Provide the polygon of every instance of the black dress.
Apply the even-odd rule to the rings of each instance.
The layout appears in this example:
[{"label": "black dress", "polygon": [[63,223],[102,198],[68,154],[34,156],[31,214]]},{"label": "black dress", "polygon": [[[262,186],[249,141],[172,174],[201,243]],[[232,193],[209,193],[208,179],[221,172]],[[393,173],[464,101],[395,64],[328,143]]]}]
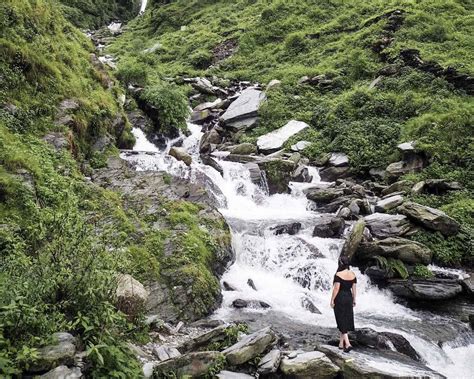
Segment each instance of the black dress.
[{"label": "black dress", "polygon": [[346,280],[336,275],[334,277],[334,283],[340,283],[339,291],[334,301],[335,305],[334,309],[337,326],[340,332],[344,334],[350,331],[354,331],[353,299],[351,289],[353,284],[358,282],[356,278],[350,280]]}]

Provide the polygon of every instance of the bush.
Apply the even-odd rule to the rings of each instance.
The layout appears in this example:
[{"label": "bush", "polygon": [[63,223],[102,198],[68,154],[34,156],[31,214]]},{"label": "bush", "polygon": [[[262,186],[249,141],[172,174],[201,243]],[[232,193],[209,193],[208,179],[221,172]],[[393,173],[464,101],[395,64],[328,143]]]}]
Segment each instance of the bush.
[{"label": "bush", "polygon": [[417,266],[416,264],[413,274],[413,276],[426,279],[431,278],[434,276],[433,272],[426,267],[426,266],[418,264]]},{"label": "bush", "polygon": [[147,83],[148,77],[147,72],[149,67],[145,64],[132,59],[126,59],[121,61],[120,60],[118,67],[116,75],[126,86],[130,85],[145,86]]},{"label": "bush", "polygon": [[176,85],[165,83],[161,83],[146,87],[141,96],[141,99],[157,109],[159,125],[160,129],[169,130],[176,128],[185,130],[186,126],[186,120],[189,114],[188,102],[186,96],[180,91]]},{"label": "bush", "polygon": [[290,53],[299,53],[303,52],[307,49],[308,45],[308,42],[304,34],[300,33],[292,33],[287,36],[285,40],[285,46],[286,50]]}]

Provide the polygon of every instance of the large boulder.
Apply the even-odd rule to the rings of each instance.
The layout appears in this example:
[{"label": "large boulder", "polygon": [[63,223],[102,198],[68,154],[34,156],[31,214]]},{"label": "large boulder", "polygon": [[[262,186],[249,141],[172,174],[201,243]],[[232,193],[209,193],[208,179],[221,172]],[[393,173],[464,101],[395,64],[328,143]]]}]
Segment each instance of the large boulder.
[{"label": "large boulder", "polygon": [[402,354],[391,351],[381,351],[370,349],[359,349],[351,351],[349,356],[335,346],[323,345],[317,348],[323,352],[334,362],[341,368],[342,374],[345,379],[374,378],[393,379],[397,378],[424,379],[428,378],[433,379],[445,379],[445,377],[422,364]]},{"label": "large boulder", "polygon": [[282,193],[288,193],[288,185],[291,180],[294,171],[296,167],[295,163],[291,161],[277,158],[278,159],[267,159],[257,162],[261,170],[265,171],[269,192],[269,194]]},{"label": "large boulder", "polygon": [[266,98],[265,94],[261,91],[253,88],[246,88],[240,95],[229,107],[226,111],[221,117],[221,121],[226,124],[236,120],[249,118],[257,116],[259,107]]},{"label": "large boulder", "polygon": [[345,224],[344,220],[340,217],[335,216],[331,215],[323,215],[315,220],[316,224],[313,230],[313,237],[315,236],[325,238],[337,238],[341,236],[344,230]]},{"label": "large boulder", "polygon": [[51,370],[59,366],[71,366],[74,362],[74,358],[76,351],[76,339],[70,333],[53,333],[53,339],[57,341],[55,344],[49,345],[38,349],[37,358],[28,368],[28,372],[31,373],[43,372]]},{"label": "large boulder", "polygon": [[180,161],[184,162],[189,167],[192,163],[192,158],[190,154],[183,148],[177,147],[172,147],[169,152],[169,155]]},{"label": "large boulder", "polygon": [[462,292],[462,287],[458,280],[452,279],[441,279],[437,278],[429,279],[416,279],[412,278],[407,280],[397,279],[389,280],[388,288],[396,295],[404,298],[416,300],[444,300],[453,298]]},{"label": "large boulder", "polygon": [[344,190],[341,188],[330,187],[326,188],[316,187],[310,187],[306,189],[305,188],[304,192],[307,198],[319,204],[327,204],[340,197],[344,195]]},{"label": "large boulder", "polygon": [[410,264],[427,264],[431,263],[432,257],[432,252],[424,244],[406,239],[390,237],[385,239],[369,242],[362,242],[357,249],[356,256],[358,260],[366,261],[376,256],[381,256],[389,258],[399,259],[404,262]]},{"label": "large boulder", "polygon": [[340,370],[324,353],[317,351],[313,351],[309,352],[303,352],[290,355],[295,357],[284,357],[281,362],[280,369],[286,376],[297,379],[317,378],[320,379],[331,379],[335,377]]},{"label": "large boulder", "polygon": [[204,346],[206,346],[214,342],[220,342],[224,341],[227,337],[227,332],[230,326],[225,324],[224,325],[220,325],[214,328],[188,340],[179,348],[183,350],[181,351],[187,352],[195,350],[200,349]]},{"label": "large boulder", "polygon": [[406,202],[398,207],[398,211],[410,218],[414,222],[422,225],[428,229],[441,232],[443,235],[448,236],[458,234],[460,227],[459,223],[440,210],[421,205],[413,202]]},{"label": "large boulder", "polygon": [[402,193],[407,192],[411,189],[412,182],[411,182],[407,180],[402,180],[395,182],[390,185],[382,190],[381,192],[383,196],[384,196],[396,193]]},{"label": "large boulder", "polygon": [[239,119],[233,121],[227,122],[226,121],[225,128],[230,130],[230,131],[235,133],[250,130],[254,128],[258,125],[258,121],[259,121],[258,117],[249,117],[251,118]]},{"label": "large boulder", "polygon": [[257,153],[257,148],[254,144],[250,143],[243,143],[241,144],[228,147],[230,148],[225,149],[231,153],[231,154],[244,155],[254,154]]},{"label": "large boulder", "polygon": [[330,165],[335,167],[348,166],[349,164],[349,159],[347,155],[343,153],[332,153],[329,159],[329,163]]},{"label": "large boulder", "polygon": [[268,327],[260,330],[245,337],[235,344],[224,350],[223,353],[226,357],[230,365],[239,365],[245,363],[261,354],[277,342],[278,338],[274,332]]},{"label": "large boulder", "polygon": [[209,368],[219,362],[223,359],[223,355],[216,351],[204,351],[202,352],[194,352],[182,355],[178,357],[156,364],[153,369],[153,373],[154,377],[165,377],[168,373],[173,372],[178,377],[199,377],[208,373]]},{"label": "large boulder", "polygon": [[338,179],[346,178],[350,176],[351,174],[350,167],[348,166],[331,166],[321,170],[320,173],[321,180],[324,181],[330,182],[335,181]]},{"label": "large boulder", "polygon": [[257,140],[257,145],[260,152],[267,154],[274,152],[282,148],[285,143],[289,138],[303,130],[309,127],[309,125],[301,121],[291,120],[284,126],[278,129],[264,135],[260,136]]},{"label": "large boulder", "polygon": [[221,135],[219,133],[216,129],[211,129],[211,130],[207,132],[201,137],[199,149],[200,153],[208,153],[212,152],[212,149],[213,145],[217,145],[221,143],[222,139]]},{"label": "large boulder", "polygon": [[411,192],[418,193],[424,192],[432,194],[439,195],[443,194],[449,191],[456,191],[462,189],[461,185],[457,182],[450,182],[445,179],[429,179],[416,183],[413,187]]},{"label": "large boulder", "polygon": [[375,212],[386,212],[397,207],[403,203],[403,196],[399,195],[395,195],[380,200],[376,203],[375,208]]},{"label": "large boulder", "polygon": [[298,233],[300,230],[302,225],[298,222],[294,222],[294,223],[279,225],[270,228],[273,230],[275,235],[279,235],[284,234],[294,235]]},{"label": "large boulder", "polygon": [[359,219],[353,226],[344,244],[341,252],[341,256],[345,256],[351,259],[354,255],[360,244],[364,235],[365,223],[364,219]]},{"label": "large boulder", "polygon": [[421,361],[421,357],[419,355],[406,338],[398,334],[390,332],[378,332],[369,328],[363,328],[355,330],[354,334],[354,338],[357,344],[381,350],[394,350],[411,358],[417,361]]},{"label": "large boulder", "polygon": [[143,309],[148,299],[149,293],[141,283],[128,274],[121,274],[117,279],[117,286],[116,290],[117,306],[124,313],[132,317],[138,315]]},{"label": "large boulder", "polygon": [[374,237],[378,238],[399,237],[409,233],[414,229],[406,216],[397,214],[397,215],[388,214],[382,213],[375,213],[365,217],[366,226]]}]

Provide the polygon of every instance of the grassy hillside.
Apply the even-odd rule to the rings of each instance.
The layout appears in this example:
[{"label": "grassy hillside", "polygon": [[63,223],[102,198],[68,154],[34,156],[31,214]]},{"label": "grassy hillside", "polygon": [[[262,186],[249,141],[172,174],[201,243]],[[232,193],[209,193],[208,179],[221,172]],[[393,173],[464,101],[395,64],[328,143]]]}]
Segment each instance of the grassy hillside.
[{"label": "grassy hillside", "polygon": [[[461,182],[465,189],[452,195],[420,197],[418,201],[440,207],[465,225],[469,241],[474,223],[474,149],[472,77],[470,87],[438,72],[449,67],[461,74],[474,76],[473,53],[474,6],[471,1],[458,0],[324,1],[307,0],[283,1],[192,1],[176,0],[167,4],[157,1],[143,17],[132,22],[128,31],[113,44],[109,51],[123,57],[118,71],[146,73],[148,81],[169,77],[202,75],[258,81],[264,84],[273,79],[280,79],[283,85],[268,92],[268,100],[262,109],[260,126],[242,137],[242,141],[254,142],[257,136],[282,126],[290,119],[300,119],[313,127],[297,137],[314,142],[302,153],[314,161],[329,152],[340,151],[349,155],[354,172],[364,179],[371,168],[383,168],[398,159],[397,143],[413,140],[418,142],[417,148],[428,155],[430,163],[422,173],[406,177],[414,182],[424,178],[444,178]],[[473,252],[465,243],[457,241],[455,248],[444,246],[440,255],[449,252],[445,263],[460,263],[460,255],[472,256]],[[300,84],[300,79],[305,76],[312,78],[321,74],[322,83]],[[433,62],[420,69],[412,59]],[[428,236],[435,248],[440,245],[434,236]],[[379,76],[379,82],[372,88],[368,86]]]},{"label": "grassy hillside", "polygon": [[98,28],[108,24],[112,21],[117,20],[126,21],[136,16],[139,10],[140,0],[59,0],[62,4],[62,11],[67,19],[71,21],[75,26],[82,28]]},{"label": "grassy hillside", "polygon": [[[142,281],[151,280],[171,286],[185,283],[188,290],[181,300],[186,302],[189,295],[194,302],[184,304],[186,314],[205,316],[219,297],[219,286],[213,270],[216,251],[220,246],[229,244],[228,230],[221,220],[208,220],[201,216],[202,206],[183,201],[163,199],[150,205],[154,210],[143,217],[144,201],[135,199],[138,209],[129,203],[121,194],[103,189],[84,176],[91,174],[91,168],[103,167],[108,156],[118,154],[115,145],[128,146],[133,143],[128,122],[117,99],[123,93],[109,72],[94,60],[92,45],[82,33],[66,20],[54,0],[6,0],[0,6],[0,372],[1,377],[21,376],[37,361],[39,348],[52,342],[52,332],[67,331],[78,337],[80,346],[87,352],[87,377],[140,377],[141,368],[125,342],[147,339],[141,312],[132,318],[117,310],[114,293],[118,273],[127,273]],[[163,258],[165,243],[170,244],[171,237],[178,253]],[[63,148],[55,148],[43,139],[45,135],[59,138]],[[103,151],[93,146],[104,137],[111,139]],[[73,106],[64,115],[64,100]],[[178,226],[182,233],[172,232]]]}]

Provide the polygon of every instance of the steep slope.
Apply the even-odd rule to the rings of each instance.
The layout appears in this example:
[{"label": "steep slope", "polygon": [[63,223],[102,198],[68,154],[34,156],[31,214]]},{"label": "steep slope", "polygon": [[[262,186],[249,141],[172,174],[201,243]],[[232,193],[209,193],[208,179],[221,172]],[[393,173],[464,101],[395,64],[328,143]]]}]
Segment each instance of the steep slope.
[{"label": "steep slope", "polygon": [[[335,1],[325,2],[301,0],[291,2],[277,1],[179,1],[155,2],[144,17],[129,24],[129,31],[119,38],[109,50],[122,57],[119,72],[145,72],[148,81],[173,78],[178,84],[181,77],[215,75],[224,79],[254,80],[265,83],[277,78],[282,84],[268,92],[268,100],[261,110],[260,126],[242,136],[240,142],[254,142],[258,136],[282,126],[292,118],[309,123],[312,127],[298,136],[313,143],[302,152],[305,156],[318,163],[329,152],[343,152],[349,156],[352,171],[361,179],[368,178],[370,169],[382,169],[399,158],[398,143],[415,140],[417,151],[427,156],[428,164],[421,172],[402,176],[413,184],[420,180],[441,178],[460,182],[465,189],[441,196],[413,196],[416,201],[441,208],[463,223],[466,229],[463,239],[447,242],[432,234],[416,236],[430,245],[444,264],[459,264],[463,255],[467,262],[472,261],[472,249],[463,247],[472,234],[474,205],[473,196],[473,115],[474,71],[472,52],[472,3],[465,1]],[[132,78],[143,80],[143,75]]]}]

